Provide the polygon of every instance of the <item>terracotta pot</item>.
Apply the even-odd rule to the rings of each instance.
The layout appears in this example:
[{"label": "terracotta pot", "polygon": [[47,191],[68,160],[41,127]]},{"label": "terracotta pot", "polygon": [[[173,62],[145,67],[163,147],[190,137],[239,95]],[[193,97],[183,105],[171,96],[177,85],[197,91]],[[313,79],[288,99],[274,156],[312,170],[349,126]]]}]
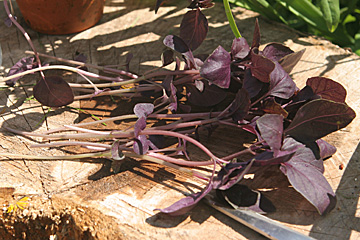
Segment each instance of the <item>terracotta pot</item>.
[{"label": "terracotta pot", "polygon": [[22,15],[29,26],[36,31],[48,34],[68,34],[82,31],[95,25],[100,19],[102,17],[105,0],[16,0]]}]

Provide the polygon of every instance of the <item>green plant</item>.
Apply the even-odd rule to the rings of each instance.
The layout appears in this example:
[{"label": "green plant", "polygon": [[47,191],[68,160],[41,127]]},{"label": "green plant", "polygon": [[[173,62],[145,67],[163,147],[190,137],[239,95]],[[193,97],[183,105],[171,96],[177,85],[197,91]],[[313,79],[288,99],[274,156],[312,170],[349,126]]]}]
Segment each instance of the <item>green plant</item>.
[{"label": "green plant", "polygon": [[350,47],[356,54],[360,55],[360,4],[358,0],[318,0],[314,1],[310,0],[229,0],[230,3],[258,12],[263,16],[272,20],[282,22],[298,30],[322,36],[339,45],[342,47]]}]

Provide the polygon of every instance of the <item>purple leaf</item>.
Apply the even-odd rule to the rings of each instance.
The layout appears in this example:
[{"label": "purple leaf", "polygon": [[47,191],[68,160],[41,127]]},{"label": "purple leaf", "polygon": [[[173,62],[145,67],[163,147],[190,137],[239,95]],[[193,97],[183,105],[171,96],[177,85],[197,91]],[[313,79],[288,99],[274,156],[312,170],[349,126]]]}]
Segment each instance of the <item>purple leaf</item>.
[{"label": "purple leaf", "polygon": [[243,38],[235,38],[233,41],[231,51],[231,55],[233,59],[243,59],[246,57],[247,57],[250,52],[250,48],[245,38],[241,37]]},{"label": "purple leaf", "polygon": [[195,80],[194,82],[194,86],[197,87],[195,88],[201,92],[205,91],[204,90],[205,85],[203,81],[199,80]]},{"label": "purple leaf", "polygon": [[284,70],[286,72],[289,74],[298,62],[299,62],[305,51],[305,49],[302,50],[297,52],[295,52],[285,56],[278,61]]},{"label": "purple leaf", "polygon": [[236,184],[241,180],[242,180],[244,175],[248,172],[252,165],[254,161],[254,159],[252,160],[247,162],[243,162],[229,163],[222,167],[213,181],[213,187],[214,189],[225,190],[231,187]]},{"label": "purple leaf", "polygon": [[335,154],[336,150],[337,150],[336,147],[330,144],[324,140],[322,139],[317,139],[316,142],[320,150],[320,157],[321,159],[325,159]]},{"label": "purple leaf", "polygon": [[295,103],[300,102],[304,102],[310,100],[314,100],[320,98],[319,96],[315,95],[311,87],[310,86],[306,86],[298,92],[296,94],[292,99],[293,102]]},{"label": "purple leaf", "polygon": [[150,103],[140,103],[135,105],[133,110],[136,116],[138,116],[138,120],[136,122],[134,126],[134,137],[135,135],[133,147],[135,153],[142,155],[146,153],[149,149],[149,147],[156,149],[155,145],[149,140],[147,138],[145,135],[139,135],[141,131],[145,129],[146,127],[146,122],[147,116],[151,114],[152,113],[154,109],[154,105]]},{"label": "purple leaf", "polygon": [[293,97],[291,100],[291,103],[285,106],[285,110],[289,113],[289,119],[293,119],[293,118],[300,107],[304,105],[306,103],[312,100],[319,99],[320,97],[314,93],[310,86],[306,86],[298,92]]},{"label": "purple leaf", "polygon": [[260,166],[275,165],[283,163],[289,161],[295,153],[296,152],[287,151],[283,151],[281,155],[274,157],[272,152],[264,152],[260,154],[256,155],[255,160],[253,166]]},{"label": "purple leaf", "polygon": [[136,122],[134,126],[134,133],[135,137],[138,137],[140,132],[146,128],[146,117],[140,117]]},{"label": "purple leaf", "polygon": [[134,140],[133,148],[135,153],[141,155],[146,154],[149,149],[150,143],[150,142],[145,135],[138,135]]},{"label": "purple leaf", "polygon": [[270,81],[270,75],[273,71],[275,67],[275,63],[269,59],[259,54],[258,48],[254,48],[251,52],[251,59],[252,63],[249,66],[251,70],[252,76],[256,78],[261,81],[266,83]]},{"label": "purple leaf", "polygon": [[138,118],[145,117],[145,118],[152,113],[154,109],[154,105],[150,103],[140,103],[135,105],[133,111]]},{"label": "purple leaf", "polygon": [[251,47],[251,49],[255,48],[259,48],[260,44],[260,38],[261,38],[259,25],[258,20],[256,17],[255,23],[255,27],[253,35],[253,39]]},{"label": "purple leaf", "polygon": [[[15,65],[11,67],[7,75],[8,76],[10,76],[30,70],[37,66],[38,65],[34,63],[34,57],[25,57],[21,59],[20,59]],[[12,79],[5,82],[7,84],[5,85],[11,86],[11,87],[15,85],[17,80],[21,78],[22,77],[18,77],[13,79]]]},{"label": "purple leaf", "polygon": [[326,212],[330,210],[334,207],[334,203],[335,195],[330,185],[325,178],[322,173],[323,169],[321,160],[317,160],[310,149],[304,147],[298,149],[295,154],[290,161],[283,163],[280,168],[283,173],[288,177],[289,181],[294,188],[296,190],[300,193],[312,204],[316,207],[320,214],[324,214]]},{"label": "purple leaf", "polygon": [[263,55],[269,59],[277,62],[284,57],[294,52],[289,48],[280,43],[271,43],[267,45],[266,46],[263,50]]},{"label": "purple leaf", "polygon": [[270,76],[270,80],[269,95],[281,98],[286,99],[290,98],[294,93],[296,89],[296,85],[295,83],[288,74],[283,69],[279,63],[275,62],[275,67],[273,71],[271,72]]},{"label": "purple leaf", "polygon": [[262,110],[266,113],[271,114],[276,114],[281,115],[285,118],[287,118],[288,114],[288,113],[280,104],[276,102],[274,97],[270,97],[270,98],[265,99],[262,104],[261,109]]},{"label": "purple leaf", "polygon": [[126,54],[125,64],[124,62],[123,66],[125,66],[127,72],[130,72],[130,63],[133,58],[133,54],[131,53],[130,53]]},{"label": "purple leaf", "polygon": [[291,136],[299,141],[304,142],[312,142],[325,136],[333,132],[345,127],[355,118],[356,114],[350,107],[342,103],[338,103],[331,101],[323,99],[318,99],[309,102],[303,106],[299,109],[291,123],[285,131],[286,134]]},{"label": "purple leaf", "polygon": [[63,78],[59,76],[48,76],[42,79],[34,86],[33,90],[33,94],[36,99],[42,104],[46,106],[53,107],[59,107],[67,105],[74,101],[74,96],[71,88],[67,82]]},{"label": "purple leaf", "polygon": [[190,50],[188,46],[184,41],[184,40],[179,37],[175,35],[169,35],[165,37],[163,41],[164,45],[176,51],[181,53],[185,53],[189,51]]},{"label": "purple leaf", "polygon": [[168,65],[172,63],[174,60],[174,52],[171,50],[168,49],[164,51],[161,56],[162,64],[163,67]]},{"label": "purple leaf", "polygon": [[118,140],[114,141],[114,142],[111,147],[111,155],[113,160],[118,160],[116,161],[122,160],[126,157],[125,156],[122,152],[122,150],[120,146],[120,142],[121,141]]},{"label": "purple leaf", "polygon": [[236,95],[235,98],[231,104],[229,111],[231,114],[232,119],[236,122],[243,120],[246,115],[247,115],[250,108],[251,102],[248,94],[246,90],[242,88],[242,89],[239,90]]},{"label": "purple leaf", "polygon": [[179,37],[175,35],[169,35],[165,37],[163,41],[164,45],[182,54],[186,58],[188,66],[192,65],[196,67],[196,65],[194,57],[192,52],[189,47],[184,41],[184,40]]},{"label": "purple leaf", "polygon": [[170,206],[166,208],[162,209],[154,209],[173,216],[177,216],[182,215],[186,213],[190,210],[204,197],[212,190],[212,185],[210,182],[203,191],[196,193],[190,195],[186,197],[181,199]]},{"label": "purple leaf", "polygon": [[256,78],[252,76],[251,71],[249,68],[245,70],[245,72],[243,84],[243,88],[246,89],[249,94],[249,97],[252,98],[256,96],[261,90],[264,86],[266,84],[260,81]]},{"label": "purple leaf", "polygon": [[198,48],[206,37],[208,30],[208,22],[205,16],[198,7],[196,10],[192,10],[187,12],[184,16],[181,23],[180,28],[180,36],[190,48],[193,51]]},{"label": "purple leaf", "polygon": [[332,204],[331,199],[329,195],[336,197],[331,187],[322,173],[313,168],[310,167],[306,164],[301,164],[285,163],[285,166],[281,166],[281,171],[288,177],[289,181],[296,191],[302,194],[310,203],[316,207],[320,214],[323,214]]},{"label": "purple leaf", "polygon": [[203,80],[198,80],[203,82],[203,84],[204,88],[202,92],[199,91],[195,85],[196,84],[186,84],[187,93],[188,101],[192,104],[199,106],[207,107],[209,106],[213,106],[219,103],[225,99],[227,95],[226,91],[223,89],[215,85],[210,85],[207,81]]},{"label": "purple leaf", "polygon": [[[11,19],[9,17],[7,18],[6,18],[4,22],[7,27],[11,27],[13,23]],[[17,17],[15,16],[12,17],[16,20],[17,20]]]},{"label": "purple leaf", "polygon": [[266,114],[259,118],[256,122],[258,128],[262,137],[270,147],[275,153],[279,151],[282,145],[283,127],[283,118],[281,115],[275,114]]},{"label": "purple leaf", "polygon": [[283,153],[288,152],[295,152],[294,159],[291,159],[289,162],[293,163],[298,162],[305,163],[312,167],[316,169],[323,174],[324,170],[323,161],[317,160],[311,149],[307,147],[303,144],[290,137],[287,138],[286,137],[283,144],[282,149],[281,149]]},{"label": "purple leaf", "polygon": [[212,54],[207,58],[203,65],[200,69],[200,75],[211,83],[216,85],[222,88],[228,88],[230,85],[230,81],[231,73],[230,68],[231,60],[231,56],[223,47],[219,46],[218,48],[214,50]]},{"label": "purple leaf", "polygon": [[321,96],[324,100],[325,99],[331,100],[336,102],[345,103],[345,101],[347,93],[345,88],[340,84],[328,78],[322,77],[312,77],[307,80],[306,85],[311,87],[314,93]]},{"label": "purple leaf", "polygon": [[301,143],[290,137],[286,137],[283,141],[283,143],[280,154],[282,154],[286,152],[295,152],[299,149],[304,147],[306,146],[302,143]]},{"label": "purple leaf", "polygon": [[172,112],[176,112],[177,110],[177,98],[176,94],[177,90],[172,81],[171,80],[170,87],[170,93],[169,100],[170,98],[169,110]]}]

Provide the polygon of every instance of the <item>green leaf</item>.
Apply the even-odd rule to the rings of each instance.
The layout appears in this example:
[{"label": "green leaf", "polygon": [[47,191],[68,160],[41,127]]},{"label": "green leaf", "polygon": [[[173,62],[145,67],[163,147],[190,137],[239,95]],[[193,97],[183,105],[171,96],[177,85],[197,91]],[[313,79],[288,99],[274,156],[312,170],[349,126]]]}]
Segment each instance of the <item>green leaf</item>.
[{"label": "green leaf", "polygon": [[354,16],[350,14],[346,16],[342,23],[342,24],[346,25],[345,24],[353,22],[356,22],[356,17],[354,17]]},{"label": "green leaf", "polygon": [[330,32],[334,32],[337,27],[339,23],[340,17],[340,9],[339,0],[321,0],[320,3],[320,7],[327,25],[328,29]]},{"label": "green leaf", "polygon": [[265,0],[229,0],[229,2],[241,7],[246,8],[259,13],[261,15],[269,19],[276,21],[281,21],[286,24],[288,24],[286,19],[272,6],[272,4]]},{"label": "green leaf", "polygon": [[353,46],[352,47],[353,52],[357,54],[358,55],[360,55],[360,33],[357,33],[355,36],[355,42]]},{"label": "green leaf", "polygon": [[322,13],[319,8],[318,8],[308,0],[281,0],[283,1],[279,1],[283,6],[293,13],[293,14],[302,19],[306,22],[311,26],[321,31],[325,32],[329,32],[327,25]]}]

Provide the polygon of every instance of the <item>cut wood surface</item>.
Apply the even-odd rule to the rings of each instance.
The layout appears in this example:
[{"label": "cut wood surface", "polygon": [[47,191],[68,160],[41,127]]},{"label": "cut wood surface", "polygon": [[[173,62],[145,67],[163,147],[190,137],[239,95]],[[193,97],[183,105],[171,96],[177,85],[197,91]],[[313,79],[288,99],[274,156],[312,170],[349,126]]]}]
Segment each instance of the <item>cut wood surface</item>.
[{"label": "cut wood surface", "polygon": [[[111,161],[104,159],[88,159],[81,161],[40,161],[0,159],[0,202],[5,207],[24,196],[30,197],[28,208],[11,215],[4,213],[0,218],[0,239],[45,239],[55,235],[61,239],[263,239],[261,235],[253,231],[202,203],[185,215],[178,217],[169,217],[159,213],[153,209],[167,207],[187,194],[201,190],[205,184],[178,171],[152,163],[128,159],[122,164],[118,173],[111,171]],[[161,41],[167,34],[177,34],[187,1],[169,1],[155,14],[153,10],[156,1],[145,0],[107,0],[102,20],[95,26],[81,33],[61,36],[53,36],[36,33],[27,27],[14,3],[19,22],[25,27],[39,52],[73,60],[76,52],[86,54],[89,63],[100,65],[123,65],[128,52],[134,56],[130,66],[131,70],[141,73],[161,64],[160,55],[165,48]],[[338,201],[334,210],[325,216],[320,216],[312,205],[293,189],[277,167],[268,168],[243,182],[256,189],[262,190],[275,204],[277,211],[267,216],[316,239],[360,239],[360,215],[359,204],[360,174],[359,117],[355,119],[348,127],[326,137],[327,141],[337,147],[337,153],[325,162],[325,175],[337,196]],[[34,141],[8,133],[3,127],[8,127],[30,131],[39,131],[77,122],[92,121],[94,116],[102,118],[131,112],[135,102],[105,97],[74,103],[70,106],[54,110],[42,107],[32,97],[32,85],[36,80],[37,74],[24,77],[15,88],[2,88],[0,92],[0,109],[1,115],[0,152],[30,155],[58,155],[71,154],[73,149],[30,148]],[[235,7],[234,14],[242,35],[251,43],[255,20],[258,16],[262,35],[261,43],[280,42],[295,50],[306,49],[303,58],[290,74],[300,88],[304,86],[307,78],[317,76],[328,77],[341,83],[347,90],[347,102],[360,116],[360,57],[323,39],[298,33],[280,24],[269,21],[250,11]],[[233,38],[221,3],[217,3],[215,7],[204,11],[209,21],[209,36],[195,53],[211,53],[219,44],[229,51]],[[31,49],[22,35],[15,27],[9,28],[0,23],[0,42],[3,53],[3,59],[0,74],[5,75],[12,65],[25,56],[24,52]],[[240,150],[252,136],[224,127],[216,129],[212,138],[202,136],[202,142],[220,157]],[[113,123],[96,127],[102,129],[126,128],[128,123]],[[198,150],[191,148],[192,158],[207,159]],[[76,81],[77,75],[60,72],[70,81]],[[7,15],[1,9],[0,16],[3,20]]]}]

